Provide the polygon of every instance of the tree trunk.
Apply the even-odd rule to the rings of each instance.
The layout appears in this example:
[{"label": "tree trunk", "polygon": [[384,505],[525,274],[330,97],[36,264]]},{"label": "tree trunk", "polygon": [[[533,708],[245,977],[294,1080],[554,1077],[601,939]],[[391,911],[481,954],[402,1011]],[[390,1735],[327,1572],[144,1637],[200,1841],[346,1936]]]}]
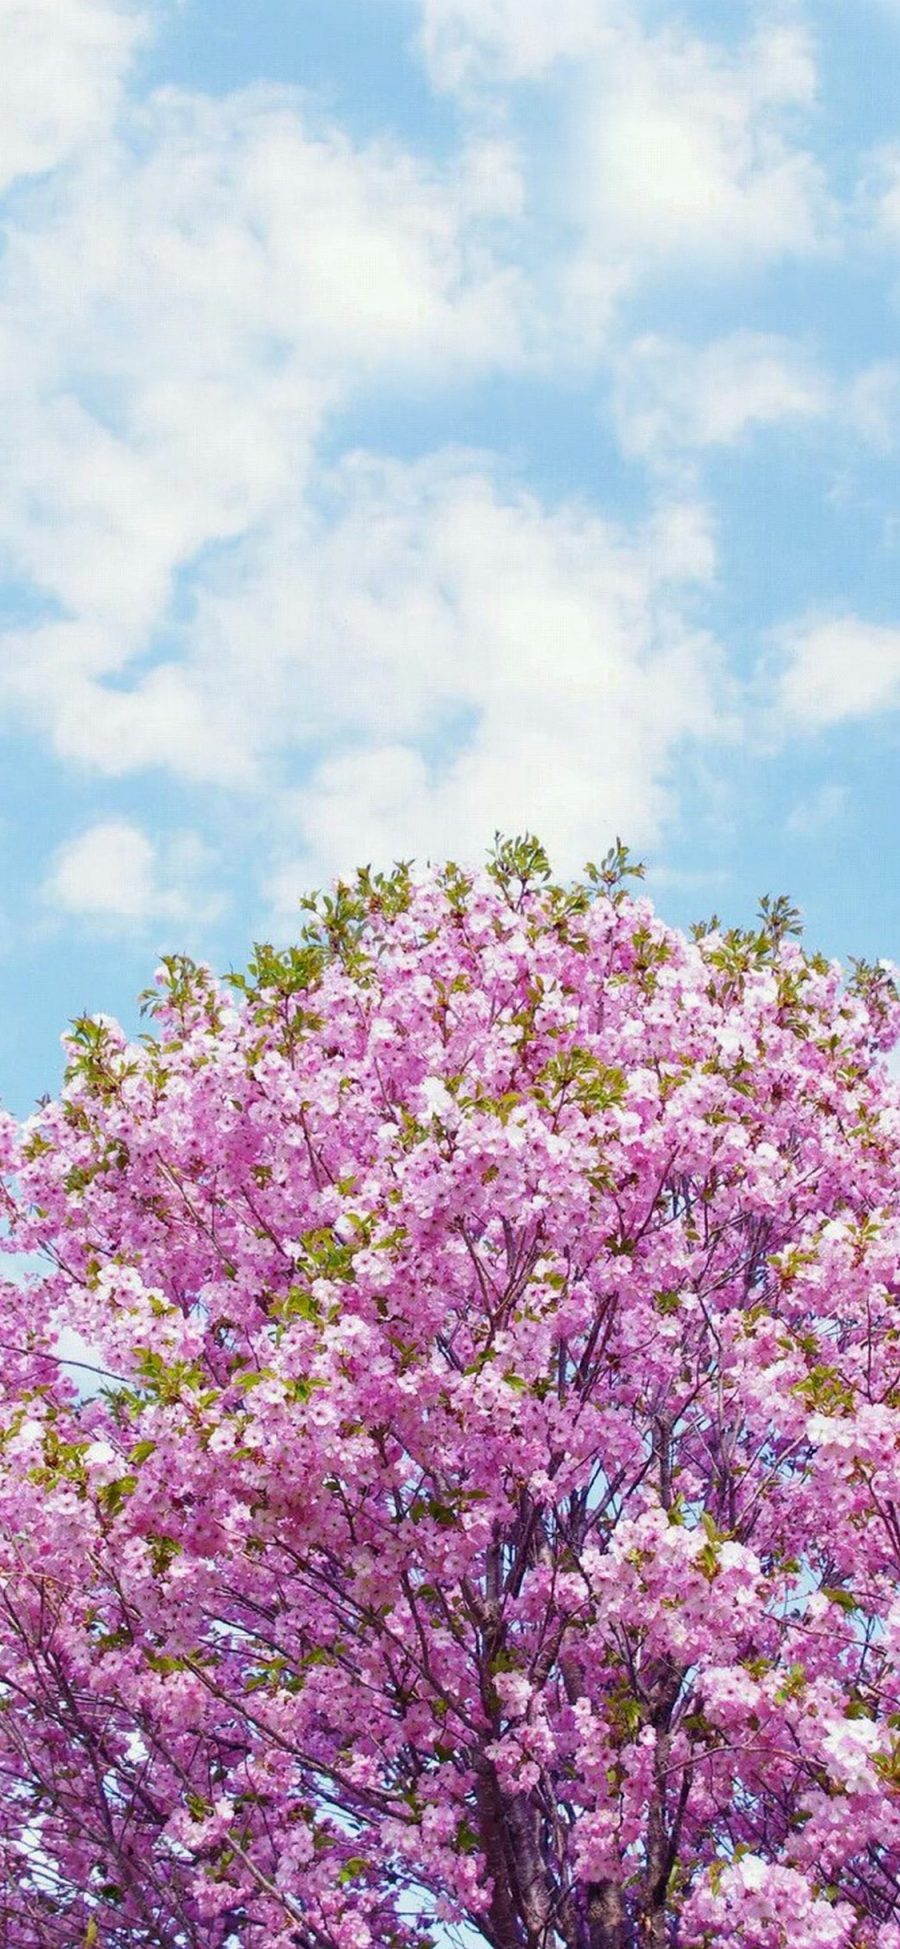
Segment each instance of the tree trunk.
[{"label": "tree trunk", "polygon": [[642,1918],[642,1939],[647,1949],[666,1949],[668,1932],[666,1914],[669,1873],[668,1846],[669,1840],[666,1821],[666,1781],[671,1745],[668,1729],[658,1727],[654,1760],[654,1785],[648,1810],[647,1829],[647,1857],[644,1908]]},{"label": "tree trunk", "polygon": [[621,1885],[611,1880],[605,1880],[591,1885],[588,1891],[587,1911],[590,1949],[626,1949],[626,1922]]}]

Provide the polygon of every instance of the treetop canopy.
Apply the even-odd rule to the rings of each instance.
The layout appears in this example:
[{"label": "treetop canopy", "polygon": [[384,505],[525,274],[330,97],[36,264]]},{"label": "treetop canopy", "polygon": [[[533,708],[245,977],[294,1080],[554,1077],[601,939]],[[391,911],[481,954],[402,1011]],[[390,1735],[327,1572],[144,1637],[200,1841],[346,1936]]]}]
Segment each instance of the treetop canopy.
[{"label": "treetop canopy", "polygon": [[[149,1034],[131,1043],[114,1023],[86,1016],[73,1027],[63,1094],[2,1134],[8,1243],[45,1269],[3,1288],[0,1322],[0,1918],[16,1948],[190,1949],[423,1949],[460,1925],[495,1949],[706,1949],[729,1941],[757,1949],[900,1949],[900,1098],[883,1061],[900,1023],[891,969],[858,964],[853,979],[802,946],[789,902],[765,901],[754,929],[673,931],[631,890],[621,845],[575,887],[556,886],[537,841],[499,842],[489,869],[362,874],[311,905],[296,948],[259,947],[247,973],[220,980],[182,956],[167,959],[148,998]],[[98,1391],[76,1389],[58,1350],[62,1327],[97,1349]]]}]

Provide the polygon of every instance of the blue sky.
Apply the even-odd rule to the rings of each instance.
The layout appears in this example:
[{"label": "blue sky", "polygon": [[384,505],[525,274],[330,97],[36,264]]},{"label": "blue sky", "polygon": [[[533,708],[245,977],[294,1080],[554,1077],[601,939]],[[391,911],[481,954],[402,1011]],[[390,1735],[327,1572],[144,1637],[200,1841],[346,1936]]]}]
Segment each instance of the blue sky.
[{"label": "blue sky", "polygon": [[310,0],[0,0],[0,749],[0,1095],[18,1112],[59,1081],[59,1032],[83,1008],[114,1011],[129,1023],[161,950],[184,947],[222,966],[242,963],[252,938],[290,935],[300,892],[364,860],[482,854],[495,830],[537,829],[566,873],[621,834],[649,864],[648,884],[667,917],[748,919],[760,892],[789,890],[829,953],[900,957],[900,881],[893,862],[900,796],[900,0],[788,0],[772,7],[722,0]]}]

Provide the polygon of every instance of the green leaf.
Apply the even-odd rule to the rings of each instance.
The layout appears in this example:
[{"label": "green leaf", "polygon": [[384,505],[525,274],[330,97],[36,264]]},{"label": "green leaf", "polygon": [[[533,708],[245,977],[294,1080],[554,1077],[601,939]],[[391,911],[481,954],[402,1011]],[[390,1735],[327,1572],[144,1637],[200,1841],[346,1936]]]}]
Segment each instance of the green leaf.
[{"label": "green leaf", "polygon": [[846,1612],[854,1612],[857,1608],[857,1601],[851,1592],[842,1587],[824,1586],[821,1593],[831,1602]]},{"label": "green leaf", "polygon": [[136,1489],[138,1477],[133,1474],[126,1474],[102,1486],[98,1492],[97,1500],[107,1515],[114,1516],[119,1513],[125,1501]]},{"label": "green leaf", "polygon": [[468,1818],[464,1817],[458,1823],[455,1836],[455,1845],[457,1852],[466,1855],[471,1855],[479,1850],[479,1839]]},{"label": "green leaf", "polygon": [[131,1451],[129,1459],[138,1467],[155,1452],[157,1445],[156,1441],[147,1439],[138,1442]]},{"label": "green leaf", "polygon": [[345,1885],[356,1880],[365,1873],[369,1865],[366,1859],[360,1856],[352,1856],[344,1863],[339,1872],[338,1878],[341,1884]]},{"label": "green leaf", "polygon": [[247,1371],[235,1378],[234,1385],[244,1392],[248,1392],[264,1382],[276,1378],[275,1371],[272,1367],[265,1367],[260,1369]]}]

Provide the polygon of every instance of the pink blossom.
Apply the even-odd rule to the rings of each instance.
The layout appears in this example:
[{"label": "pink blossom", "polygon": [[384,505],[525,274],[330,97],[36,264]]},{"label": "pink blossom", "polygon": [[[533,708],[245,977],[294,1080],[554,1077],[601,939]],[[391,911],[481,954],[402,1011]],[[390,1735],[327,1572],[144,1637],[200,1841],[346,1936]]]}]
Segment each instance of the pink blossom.
[{"label": "pink blossom", "polygon": [[[0,1907],[10,1948],[423,1949],[438,1925],[460,1925],[494,1949],[900,1949],[900,1097],[883,1063],[900,1018],[890,969],[863,970],[853,986],[770,919],[752,931],[685,938],[625,893],[619,859],[581,888],[554,887],[527,843],[480,876],[447,869],[336,888],[293,953],[264,949],[236,984],[176,956],[157,975],[153,1036],[133,1044],[109,1021],[88,1017],[69,1034],[66,1087],[20,1128],[0,1122],[9,1250],[38,1256],[43,1271],[0,1286],[5,1357],[0,1378]],[[57,1354],[63,1325],[96,1349],[99,1388],[78,1391]]]}]

